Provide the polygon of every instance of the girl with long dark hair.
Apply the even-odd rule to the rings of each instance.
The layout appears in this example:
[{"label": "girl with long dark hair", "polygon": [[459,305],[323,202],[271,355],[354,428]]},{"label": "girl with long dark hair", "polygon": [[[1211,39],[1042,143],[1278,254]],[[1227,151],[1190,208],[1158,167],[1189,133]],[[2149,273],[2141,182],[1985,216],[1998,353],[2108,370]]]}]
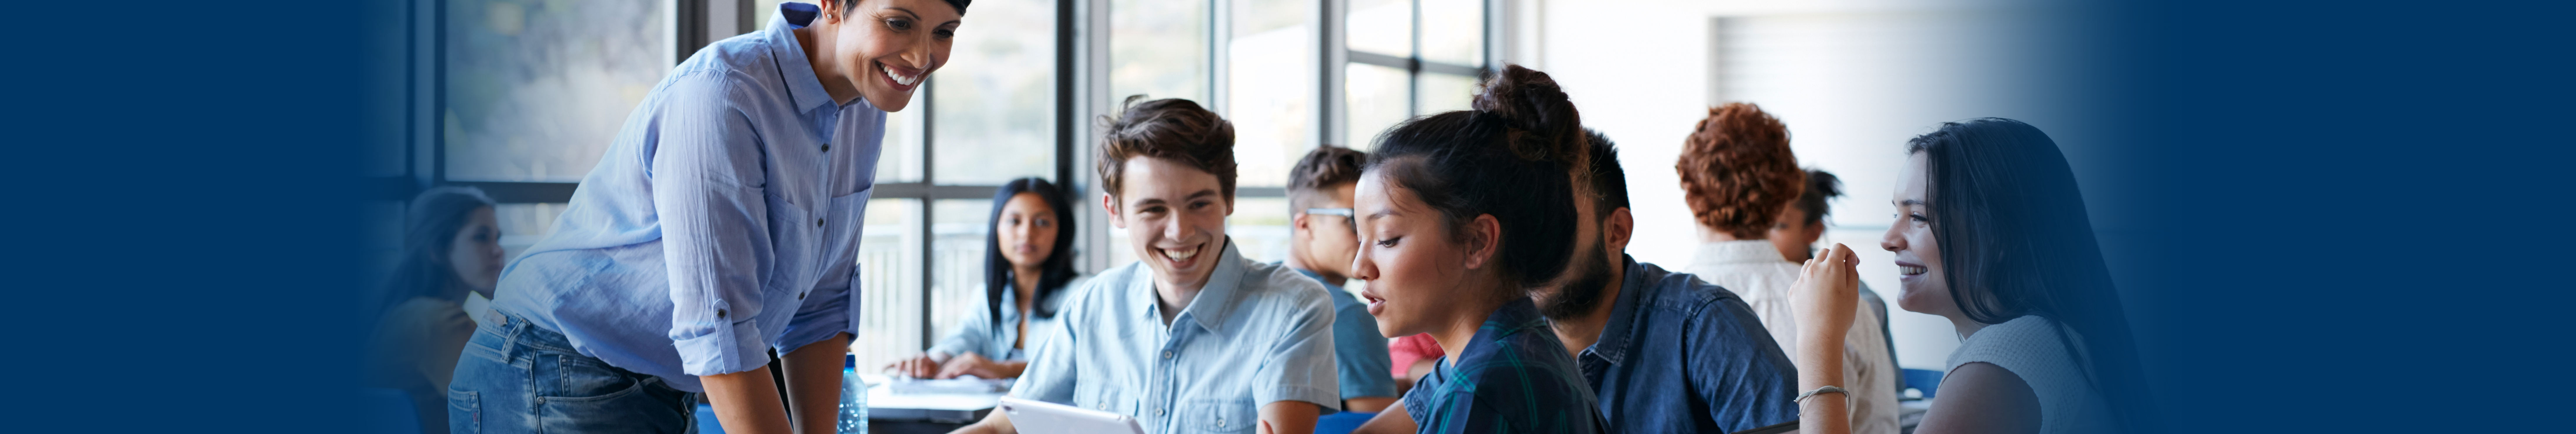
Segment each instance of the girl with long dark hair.
[{"label": "girl with long dark hair", "polygon": [[918,378],[953,378],[964,374],[984,378],[1015,378],[1026,368],[1027,360],[1055,324],[1057,308],[1078,279],[1072,267],[1073,213],[1068,197],[1052,183],[1038,178],[1021,178],[1002,185],[994,196],[984,264],[985,304],[970,311],[957,332],[943,339],[923,353],[885,367]]},{"label": "girl with long dark hair", "polygon": [[1577,218],[1572,187],[1589,159],[1578,112],[1548,75],[1514,65],[1490,80],[1474,99],[1473,110],[1442,113],[1407,121],[1384,134],[1354,193],[1362,247],[1355,259],[1354,278],[1370,281],[1363,293],[1383,334],[1390,337],[1429,333],[1447,355],[1402,398],[1402,405],[1378,414],[1361,432],[1507,432],[1593,433],[1602,430],[1595,397],[1572,358],[1527,295],[1527,288],[1545,284],[1561,274],[1572,256]]},{"label": "girl with long dark hair", "polygon": [[[1938,131],[1914,138],[1908,145],[1908,162],[1892,202],[1899,211],[1881,246],[1894,253],[1903,286],[1898,305],[1907,310],[1948,318],[1964,341],[1949,359],[1940,398],[1915,431],[1927,434],[1966,432],[2061,433],[2142,430],[2148,410],[2128,326],[2070,168],[2054,142],[2033,126],[2009,119],[1985,118],[1945,124]],[[1849,249],[1839,245],[1831,252],[1808,262],[1793,296],[1799,304],[1801,387],[1825,399],[1804,398],[1805,421],[1825,422],[1844,409],[1830,385],[1841,377],[1809,368],[1808,360],[1840,357],[1840,351],[1825,351],[1821,344],[1841,335],[1830,322],[1837,317],[1846,328],[1856,303],[1856,278]],[[1849,427],[1810,423],[1801,431],[1840,434]]]},{"label": "girl with long dark hair", "polygon": [[411,397],[425,433],[446,431],[446,390],[459,355],[476,326],[463,305],[470,292],[489,299],[501,273],[504,252],[498,241],[500,234],[494,214],[495,203],[479,190],[467,187],[440,187],[421,192],[406,209],[401,257],[374,308],[377,320],[369,348],[369,373],[372,386],[401,389]]}]

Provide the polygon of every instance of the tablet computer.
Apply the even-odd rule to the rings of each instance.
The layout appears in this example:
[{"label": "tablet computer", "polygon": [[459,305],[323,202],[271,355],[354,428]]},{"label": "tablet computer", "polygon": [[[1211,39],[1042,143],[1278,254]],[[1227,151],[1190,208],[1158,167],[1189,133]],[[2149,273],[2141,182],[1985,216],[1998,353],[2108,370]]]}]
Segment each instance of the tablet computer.
[{"label": "tablet computer", "polygon": [[1011,397],[1003,397],[999,399],[1000,410],[1006,414],[1013,426],[1023,433],[1036,434],[1084,434],[1099,433],[1122,434],[1145,434],[1134,419],[1124,415],[1040,401],[1028,400]]}]

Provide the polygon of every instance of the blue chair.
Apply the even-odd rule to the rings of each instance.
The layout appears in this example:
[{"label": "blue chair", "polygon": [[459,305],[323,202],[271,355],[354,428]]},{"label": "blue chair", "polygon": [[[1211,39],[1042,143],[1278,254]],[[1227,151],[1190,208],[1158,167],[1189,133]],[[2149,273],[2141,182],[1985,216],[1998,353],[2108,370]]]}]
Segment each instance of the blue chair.
[{"label": "blue chair", "polygon": [[1940,371],[1921,369],[1903,369],[1903,375],[1906,385],[1911,388],[1919,390],[1922,398],[1933,398],[1945,372]]},{"label": "blue chair", "polygon": [[702,404],[697,405],[696,416],[699,434],[722,434],[725,432],[712,409],[711,404]]},{"label": "blue chair", "polygon": [[1319,417],[1314,430],[1314,434],[1349,434],[1378,413],[1353,412],[1345,411]]},{"label": "blue chair", "polygon": [[399,389],[370,387],[361,390],[361,402],[364,428],[360,432],[376,434],[420,434],[420,420],[410,396],[404,391]]}]

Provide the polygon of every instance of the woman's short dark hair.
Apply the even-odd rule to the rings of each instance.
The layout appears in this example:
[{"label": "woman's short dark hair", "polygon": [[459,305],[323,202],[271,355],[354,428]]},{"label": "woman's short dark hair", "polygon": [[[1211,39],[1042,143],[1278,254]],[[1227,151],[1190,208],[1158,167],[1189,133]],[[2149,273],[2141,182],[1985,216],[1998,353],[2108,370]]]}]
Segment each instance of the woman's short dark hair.
[{"label": "woman's short dark hair", "polygon": [[[1048,257],[1042,261],[1038,285],[1033,290],[1033,316],[1040,318],[1050,318],[1056,313],[1043,302],[1061,292],[1074,276],[1071,251],[1077,228],[1068,196],[1054,184],[1040,178],[1029,177],[1012,180],[996,190],[988,223],[998,222],[1008,202],[1019,194],[1033,194],[1051,208],[1059,230]],[[1002,297],[1007,286],[1015,283],[1014,266],[1002,253],[998,231],[988,226],[985,261],[985,287],[989,317],[999,326],[1001,319]]]},{"label": "woman's short dark hair", "polygon": [[[2060,340],[2074,355],[2117,415],[2145,415],[2144,384],[2121,303],[2099,249],[2075,177],[2055,142],[2032,125],[2011,119],[1982,118],[1944,124],[1937,131],[1912,138],[1906,152],[1925,156],[1928,219],[1939,248],[1947,287],[1957,307],[1972,320],[1992,325],[2028,315],[2040,316],[2072,328],[2082,337],[2081,346],[2061,333]],[[2124,417],[2116,422],[2131,425],[2147,422],[2140,417]]]},{"label": "woman's short dark hair", "polygon": [[[971,0],[942,0],[953,7],[959,15],[964,15]],[[863,0],[844,0],[842,13],[846,14],[854,10],[857,4]]]},{"label": "woman's short dark hair", "polygon": [[1807,186],[1793,206],[1804,214],[1804,221],[1786,223],[1811,224],[1821,223],[1822,219],[1831,213],[1830,199],[1843,196],[1842,185],[1837,175],[1818,169],[1808,169],[1806,172]]},{"label": "woman's short dark hair", "polygon": [[1579,114],[1564,92],[1547,74],[1510,64],[1502,72],[1483,83],[1469,110],[1447,112],[1408,120],[1381,134],[1367,171],[1380,173],[1390,184],[1410,189],[1424,202],[1441,213],[1452,233],[1462,235],[1466,223],[1481,215],[1492,215],[1500,223],[1501,239],[1495,241],[1504,278],[1523,287],[1545,284],[1562,272],[1572,254],[1578,219],[1571,185],[1588,175],[1589,154]]},{"label": "woman's short dark hair", "polygon": [[413,298],[424,297],[449,301],[461,301],[463,294],[454,290],[459,279],[448,259],[456,236],[476,210],[495,206],[495,202],[477,187],[433,187],[416,195],[405,211],[402,253],[393,273],[387,282],[384,299],[377,303],[377,311],[382,312]]}]

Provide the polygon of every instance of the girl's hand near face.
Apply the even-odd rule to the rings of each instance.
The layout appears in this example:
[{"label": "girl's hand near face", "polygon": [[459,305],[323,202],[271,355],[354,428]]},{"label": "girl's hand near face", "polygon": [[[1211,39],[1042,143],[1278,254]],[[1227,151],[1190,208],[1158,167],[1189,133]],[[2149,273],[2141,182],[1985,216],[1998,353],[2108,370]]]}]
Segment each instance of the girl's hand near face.
[{"label": "girl's hand near face", "polygon": [[1830,339],[1838,349],[1841,337],[1847,333],[1856,315],[1858,288],[1856,269],[1858,260],[1856,254],[1845,246],[1838,243],[1803,264],[1798,280],[1793,284],[1790,297],[1798,325],[1801,342],[1817,342],[1809,338]]}]

